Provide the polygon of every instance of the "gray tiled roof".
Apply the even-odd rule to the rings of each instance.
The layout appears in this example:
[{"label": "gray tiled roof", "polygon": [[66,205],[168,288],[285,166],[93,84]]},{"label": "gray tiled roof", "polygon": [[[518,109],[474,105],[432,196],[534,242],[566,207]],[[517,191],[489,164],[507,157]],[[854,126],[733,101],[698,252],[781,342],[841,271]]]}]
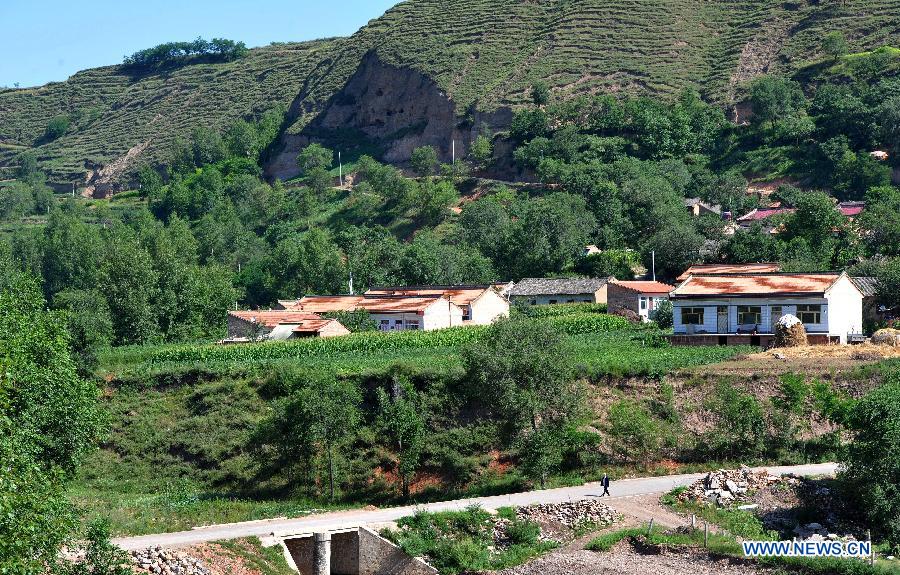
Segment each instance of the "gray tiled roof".
[{"label": "gray tiled roof", "polygon": [[507,294],[511,296],[563,295],[592,294],[608,283],[608,278],[526,278],[516,284]]},{"label": "gray tiled roof", "polygon": [[871,297],[875,295],[877,291],[877,279],[873,277],[851,277],[851,280],[862,293],[864,297]]}]

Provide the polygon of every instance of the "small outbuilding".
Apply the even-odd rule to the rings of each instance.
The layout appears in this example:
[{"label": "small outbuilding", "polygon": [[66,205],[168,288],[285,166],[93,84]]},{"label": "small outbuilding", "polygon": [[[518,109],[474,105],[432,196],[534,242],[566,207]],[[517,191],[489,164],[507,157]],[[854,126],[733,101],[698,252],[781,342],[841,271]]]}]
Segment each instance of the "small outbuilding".
[{"label": "small outbuilding", "polygon": [[337,320],[325,318],[317,314],[282,310],[269,310],[265,311],[230,311],[227,319],[228,335],[227,343],[235,343],[247,341],[278,340],[283,340],[314,337],[332,337],[346,335],[351,332]]},{"label": "small outbuilding", "polygon": [[613,280],[609,283],[608,292],[608,304],[610,313],[620,313],[626,310],[636,313],[646,322],[652,319],[652,314],[659,308],[660,303],[669,299],[669,294],[675,286],[655,281],[623,281]]},{"label": "small outbuilding", "polygon": [[607,303],[607,286],[611,278],[526,278],[515,284],[508,292],[510,301],[534,305],[547,305],[573,303]]}]

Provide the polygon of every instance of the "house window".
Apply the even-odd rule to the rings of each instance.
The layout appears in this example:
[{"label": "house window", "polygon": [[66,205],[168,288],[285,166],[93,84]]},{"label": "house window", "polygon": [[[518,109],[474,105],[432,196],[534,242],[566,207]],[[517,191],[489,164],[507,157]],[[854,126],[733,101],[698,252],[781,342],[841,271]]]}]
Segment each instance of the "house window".
[{"label": "house window", "polygon": [[646,297],[641,297],[639,298],[640,304],[640,310],[642,310],[642,311],[647,309],[648,302]]},{"label": "house window", "polygon": [[568,304],[572,304],[575,303],[575,300],[573,299],[569,299],[565,302]]},{"label": "house window", "polygon": [[463,318],[462,316],[463,321],[469,321],[471,318],[471,310],[470,306],[465,306],[463,309]]},{"label": "house window", "polygon": [[408,321],[407,324],[407,329],[410,330],[418,330],[420,329],[420,325],[418,321]]},{"label": "house window", "polygon": [[761,323],[761,306],[738,306],[737,310],[738,314],[738,325],[757,325]]},{"label": "house window", "polygon": [[682,319],[682,324],[687,325],[704,325],[704,308],[700,307],[687,307],[682,309],[681,315]]},{"label": "house window", "polygon": [[385,331],[391,330],[390,329],[390,321],[388,320],[380,320],[380,330]]},{"label": "house window", "polygon": [[813,305],[809,304],[807,305],[797,305],[797,318],[804,324],[821,324],[821,305]]},{"label": "house window", "polygon": [[549,302],[549,304],[553,305],[558,303],[558,300],[554,299],[550,299]]},{"label": "house window", "polygon": [[530,305],[537,305],[537,300],[535,299],[531,299],[530,301]]}]

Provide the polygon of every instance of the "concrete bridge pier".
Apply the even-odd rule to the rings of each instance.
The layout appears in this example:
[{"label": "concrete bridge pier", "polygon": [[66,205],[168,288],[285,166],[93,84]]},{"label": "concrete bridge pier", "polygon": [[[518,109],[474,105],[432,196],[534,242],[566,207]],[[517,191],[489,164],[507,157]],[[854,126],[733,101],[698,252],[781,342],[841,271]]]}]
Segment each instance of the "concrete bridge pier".
[{"label": "concrete bridge pier", "polygon": [[314,534],[314,575],[331,575],[331,532],[319,532]]}]

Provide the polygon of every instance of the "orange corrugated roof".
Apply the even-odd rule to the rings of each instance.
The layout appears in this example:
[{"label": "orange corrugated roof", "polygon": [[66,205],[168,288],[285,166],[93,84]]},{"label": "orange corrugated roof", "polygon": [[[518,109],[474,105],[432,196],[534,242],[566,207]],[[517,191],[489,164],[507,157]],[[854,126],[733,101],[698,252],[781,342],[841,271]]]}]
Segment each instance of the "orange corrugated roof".
[{"label": "orange corrugated roof", "polygon": [[655,281],[615,281],[614,283],[637,292],[651,294],[667,294],[673,290],[674,286]]},{"label": "orange corrugated roof", "polygon": [[458,306],[466,306],[483,294],[488,289],[492,289],[488,286],[479,286],[475,287],[465,286],[436,286],[420,287],[413,286],[409,287],[402,287],[374,288],[366,292],[366,296],[379,295],[387,295],[417,297],[445,297]]},{"label": "orange corrugated roof", "polygon": [[769,274],[743,274],[714,276],[700,275],[693,275],[673,292],[672,296],[741,295],[800,294],[822,294],[839,278],[839,274],[805,274],[771,273]]},{"label": "orange corrugated roof", "polygon": [[335,321],[331,319],[320,319],[318,320],[306,320],[294,327],[292,331],[300,333],[318,332],[327,325]]},{"label": "orange corrugated roof", "polygon": [[372,313],[406,313],[423,311],[428,307],[440,299],[439,297],[374,297],[362,299],[358,304],[358,308],[367,310]]},{"label": "orange corrugated roof", "polygon": [[751,263],[749,264],[704,264],[691,266],[676,279],[681,282],[691,275],[698,274],[717,275],[728,274],[751,273],[765,273],[778,272],[782,269],[779,263]]},{"label": "orange corrugated roof", "polygon": [[261,325],[268,328],[273,328],[280,324],[299,324],[305,321],[314,320],[322,320],[321,316],[304,311],[278,310],[268,310],[264,311],[231,311],[229,314],[246,321],[259,323]]},{"label": "orange corrugated roof", "polygon": [[409,297],[399,296],[389,296],[377,297],[356,295],[332,296],[307,296],[298,300],[288,308],[291,310],[318,313],[325,313],[341,311],[352,311],[358,309],[364,309],[373,313],[399,313],[418,312],[423,310],[440,298],[440,294],[432,296]]}]

